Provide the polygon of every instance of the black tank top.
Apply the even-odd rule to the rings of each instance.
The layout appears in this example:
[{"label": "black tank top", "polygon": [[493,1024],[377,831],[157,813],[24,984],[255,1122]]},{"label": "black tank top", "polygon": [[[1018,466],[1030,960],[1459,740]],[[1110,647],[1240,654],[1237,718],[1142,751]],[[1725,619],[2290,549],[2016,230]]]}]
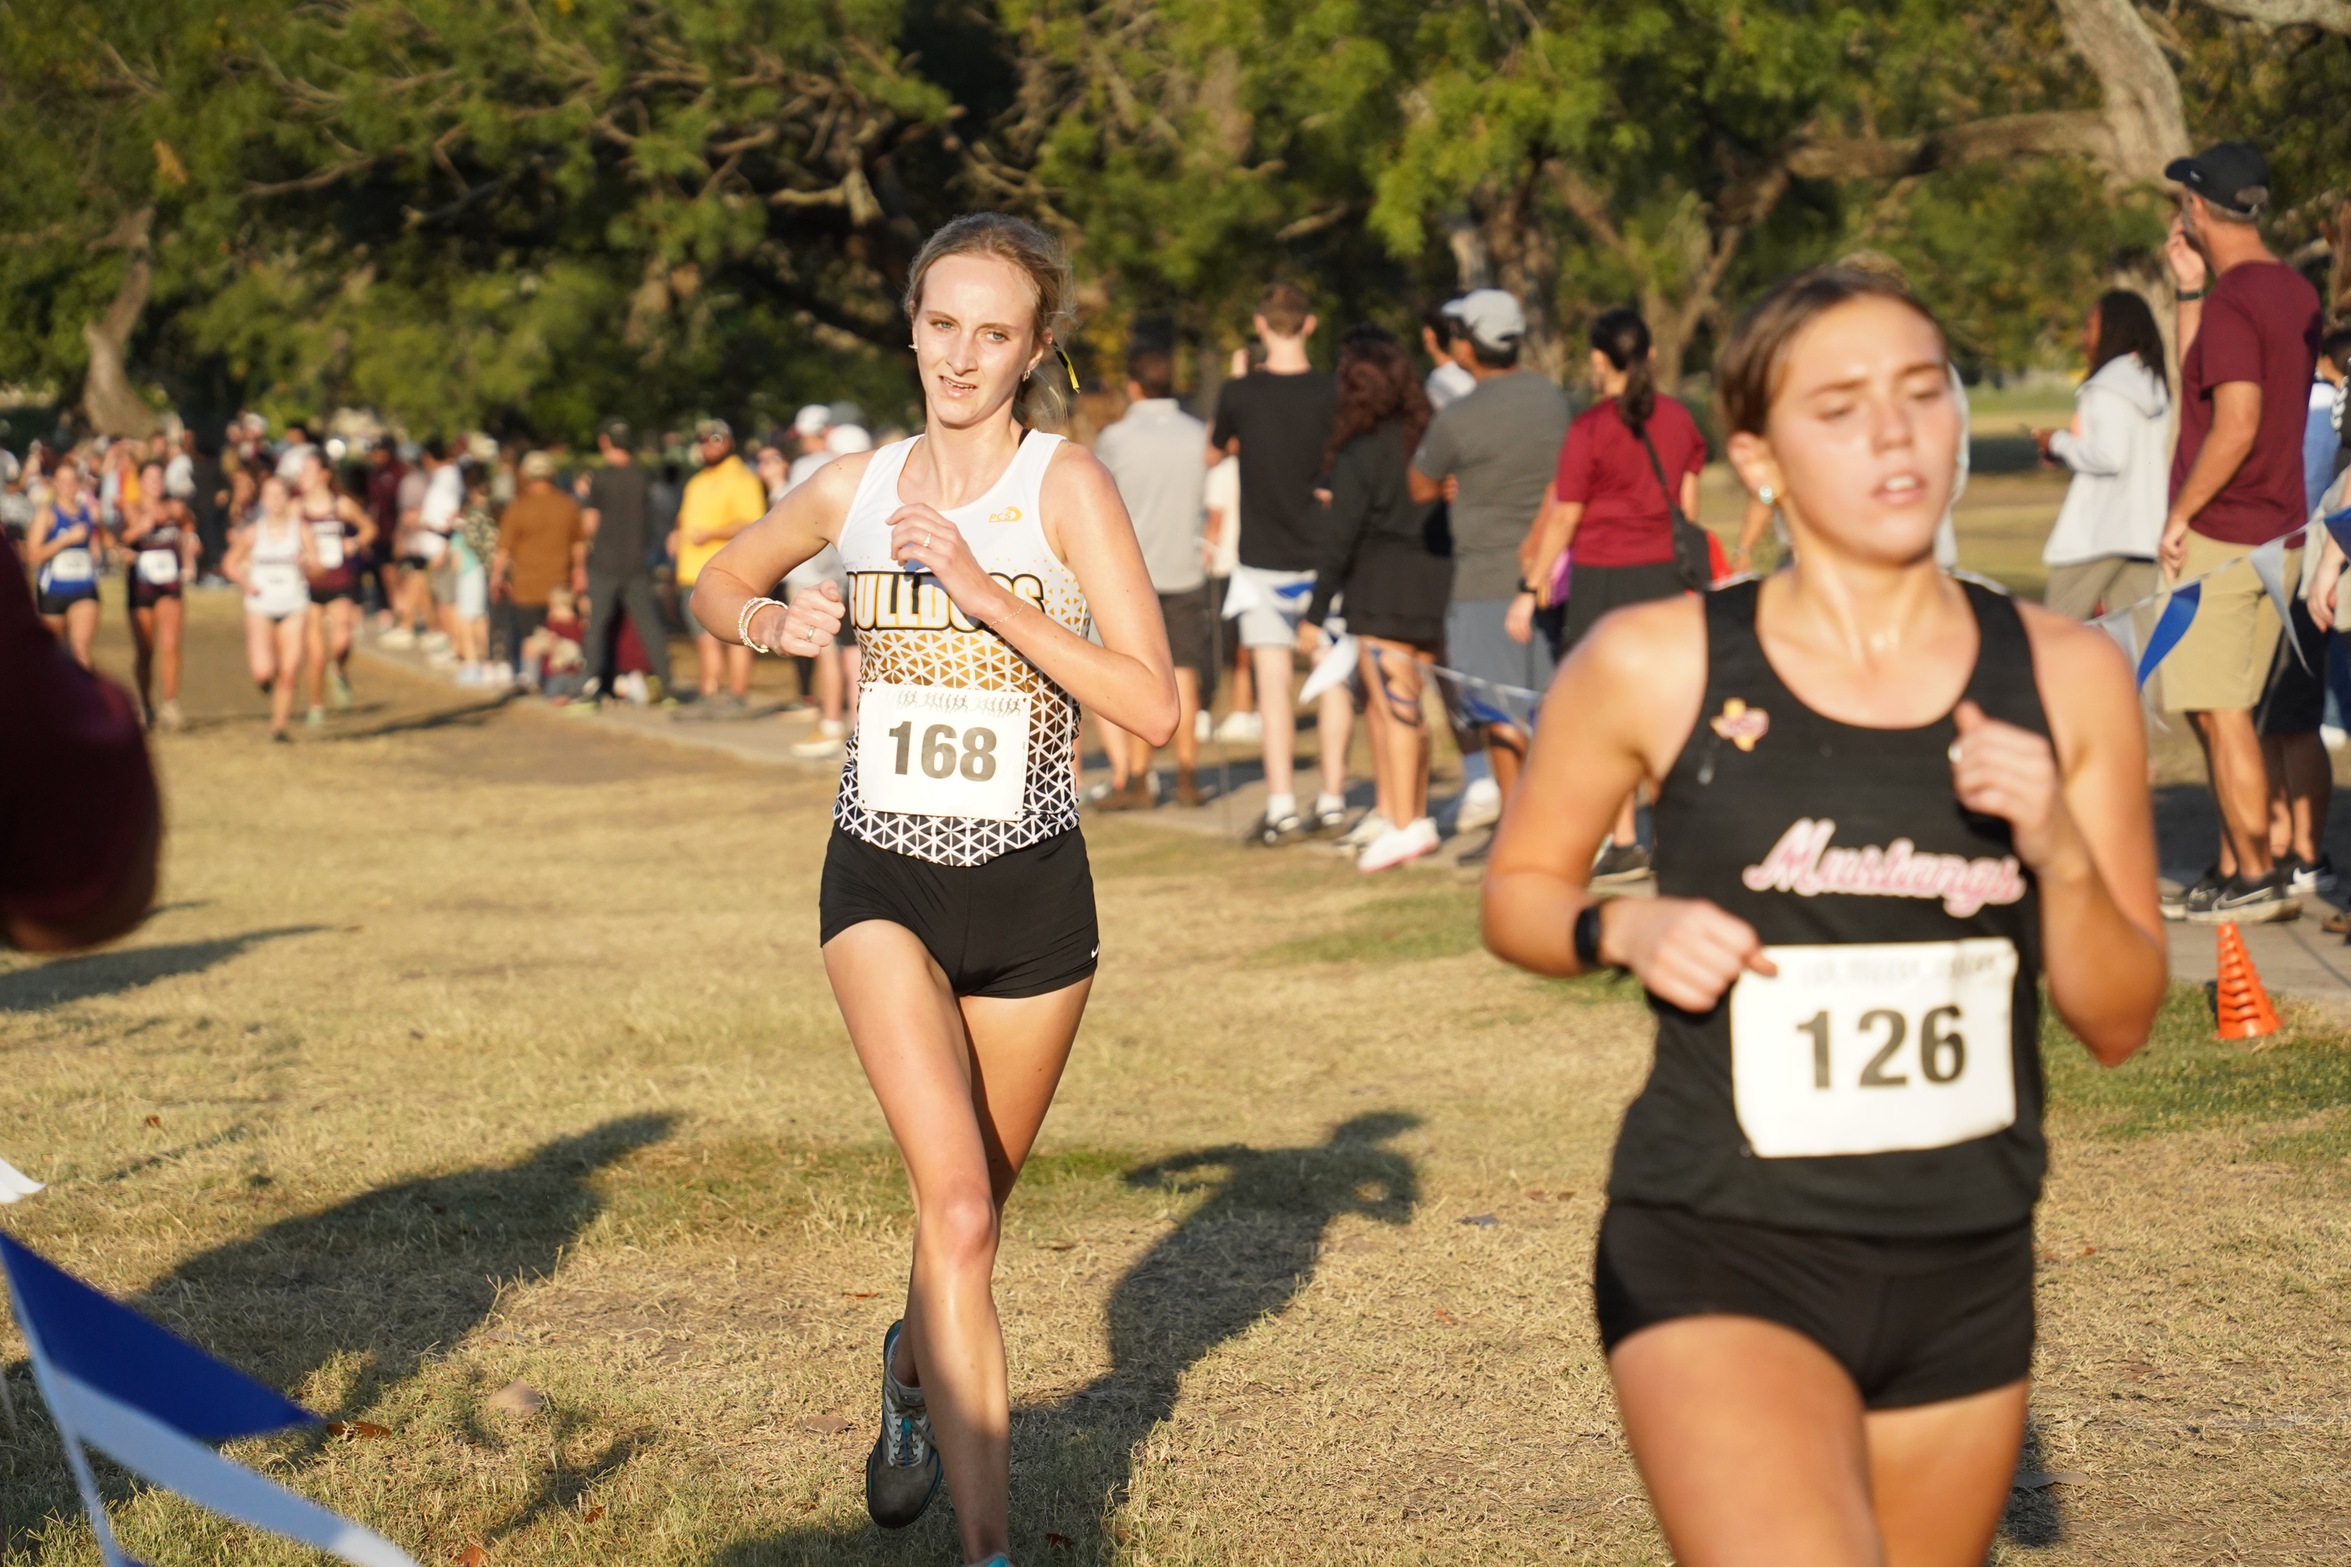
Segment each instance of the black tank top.
[{"label": "black tank top", "polygon": [[[1773,672],[1754,630],[1760,583],[1744,582],[1705,597],[1709,676],[1699,720],[1667,778],[1655,811],[1659,895],[1709,900],[1754,926],[1779,961],[1779,979],[1745,976],[1711,1011],[1691,1014],[1650,998],[1659,1026],[1653,1074],[1625,1117],[1610,1183],[1611,1197],[1793,1229],[1879,1236],[1946,1236],[2002,1228],[2029,1217],[2045,1168],[2038,1035],[2039,925],[2034,879],[2015,857],[2006,821],[1965,812],[1954,796],[1947,753],[1956,729],[1948,715],[1915,730],[1845,725],[1805,708]],[[1979,630],[1980,648],[1965,693],[1991,717],[2046,735],[2028,641],[2016,609],[1998,592],[1963,583]]]}]

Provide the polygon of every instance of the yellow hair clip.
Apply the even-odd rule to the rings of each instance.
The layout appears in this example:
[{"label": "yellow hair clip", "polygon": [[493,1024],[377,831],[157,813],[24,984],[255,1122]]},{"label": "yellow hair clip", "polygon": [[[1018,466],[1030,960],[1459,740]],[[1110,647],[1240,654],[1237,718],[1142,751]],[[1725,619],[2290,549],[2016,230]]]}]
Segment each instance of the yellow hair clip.
[{"label": "yellow hair clip", "polygon": [[1055,351],[1062,363],[1068,378],[1070,390],[1074,395],[1081,390],[1079,378],[1072,361],[1066,350],[1055,344]]}]

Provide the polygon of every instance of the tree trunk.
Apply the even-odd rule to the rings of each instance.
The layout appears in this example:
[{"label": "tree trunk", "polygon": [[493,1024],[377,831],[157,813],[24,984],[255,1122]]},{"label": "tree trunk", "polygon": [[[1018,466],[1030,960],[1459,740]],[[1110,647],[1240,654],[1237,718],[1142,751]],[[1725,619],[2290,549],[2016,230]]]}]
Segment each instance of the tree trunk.
[{"label": "tree trunk", "polygon": [[2056,0],[2067,40],[2100,79],[2101,115],[2112,144],[2100,157],[2114,183],[2159,182],[2167,162],[2190,152],[2179,83],[2154,34],[2132,0]]},{"label": "tree trunk", "polygon": [[[1539,165],[1530,169],[1526,179],[1494,203],[1481,227],[1482,249],[1490,259],[1493,283],[1519,300],[1527,325],[1520,362],[1558,381],[1565,368],[1565,356],[1559,340],[1556,313],[1558,266],[1556,240],[1537,209],[1535,194],[1542,171]],[[1456,240],[1457,257],[1464,252]]]},{"label": "tree trunk", "polygon": [[82,396],[83,410],[94,432],[110,436],[143,437],[152,434],[157,424],[155,413],[130,385],[126,364],[129,342],[150,297],[153,279],[149,244],[153,217],[151,206],[127,215],[97,248],[120,248],[128,251],[127,267],[113,299],[99,318],[83,324],[82,334],[89,356]]}]

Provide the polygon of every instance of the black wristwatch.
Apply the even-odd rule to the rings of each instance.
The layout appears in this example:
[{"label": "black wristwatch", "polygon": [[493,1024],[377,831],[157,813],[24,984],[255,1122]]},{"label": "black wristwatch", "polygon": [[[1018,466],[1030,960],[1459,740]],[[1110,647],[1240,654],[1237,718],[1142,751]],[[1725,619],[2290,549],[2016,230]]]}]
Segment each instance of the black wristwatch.
[{"label": "black wristwatch", "polygon": [[1621,965],[1608,963],[1601,956],[1601,903],[1593,902],[1580,911],[1574,922],[1572,935],[1573,949],[1579,968],[1587,972],[1608,968],[1621,968]]}]

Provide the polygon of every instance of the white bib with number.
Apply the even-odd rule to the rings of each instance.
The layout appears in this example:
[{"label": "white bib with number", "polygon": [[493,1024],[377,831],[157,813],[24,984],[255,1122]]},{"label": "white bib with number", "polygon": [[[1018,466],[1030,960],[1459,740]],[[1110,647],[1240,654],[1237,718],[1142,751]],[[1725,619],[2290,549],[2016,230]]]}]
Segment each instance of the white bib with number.
[{"label": "white bib with number", "polygon": [[2010,940],[1992,936],[1941,942],[1770,946],[1763,953],[1779,969],[1775,978],[1747,972],[1735,983],[1730,996],[1732,1071],[1736,1116],[1753,1153],[1764,1158],[1842,1156],[1945,1147],[2006,1129],[2016,1120],[2011,1008],[2020,955]]},{"label": "white bib with number", "polygon": [[314,549],[319,566],[322,571],[332,571],[341,568],[345,562],[344,537],[340,521],[313,526]]},{"label": "white bib with number", "polygon": [[857,782],[859,805],[871,811],[1003,821],[1019,820],[1025,791],[1032,701],[1030,694],[875,681],[864,686],[859,697]]},{"label": "white bib with number", "polygon": [[95,572],[93,555],[87,547],[73,546],[60,551],[48,561],[48,575],[53,582],[78,584],[94,580]]},{"label": "white bib with number", "polygon": [[168,586],[180,582],[180,560],[177,552],[170,550],[141,550],[136,557],[136,567],[141,580],[153,586]]},{"label": "white bib with number", "polygon": [[250,569],[252,585],[256,595],[266,597],[284,595],[300,589],[303,585],[299,568],[295,563],[284,561],[253,561]]}]

